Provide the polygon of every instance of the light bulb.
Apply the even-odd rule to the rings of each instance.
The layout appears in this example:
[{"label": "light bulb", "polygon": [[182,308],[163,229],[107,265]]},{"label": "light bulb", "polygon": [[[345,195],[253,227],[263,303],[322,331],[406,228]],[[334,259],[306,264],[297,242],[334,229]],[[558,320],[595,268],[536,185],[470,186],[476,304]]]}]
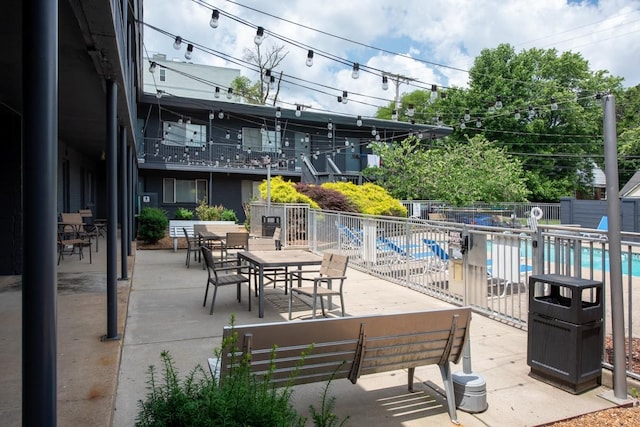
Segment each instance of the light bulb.
[{"label": "light bulb", "polygon": [[232,99],[233,91],[234,90],[230,87],[229,86],[227,93],[226,97],[228,98],[226,99]]},{"label": "light bulb", "polygon": [[328,131],[327,134],[327,138],[332,139],[333,135],[331,131]]},{"label": "light bulb", "polygon": [[345,146],[349,146],[349,142],[348,138],[345,137]]},{"label": "light bulb", "polygon": [[154,73],[157,67],[157,65],[155,61],[150,62],[149,71],[151,73]]},{"label": "light bulb", "polygon": [[277,132],[281,131],[281,124],[278,122],[275,127],[276,131],[279,131]]},{"label": "light bulb", "polygon": [[223,110],[219,110],[218,114],[218,118],[221,119],[225,118],[224,117],[224,113]]},{"label": "light bulb", "polygon": [[313,50],[308,50],[306,62],[306,64],[309,68],[310,67],[313,65],[313,60],[314,54]]},{"label": "light bulb", "polygon": [[348,100],[348,93],[347,91],[343,91],[342,98],[342,102],[343,104],[347,104]]},{"label": "light bulb", "polygon": [[285,138],[284,144],[286,148],[287,147],[289,146],[289,142],[288,138]]},{"label": "light bulb", "polygon": [[558,105],[555,98],[551,98],[551,102],[550,109],[554,111],[558,109]]},{"label": "light bulb", "polygon": [[259,46],[263,42],[264,38],[264,28],[260,26],[257,28],[256,36],[254,38],[254,43]]},{"label": "light bulb", "polygon": [[182,124],[183,123],[183,119],[181,118],[178,119],[178,124]]},{"label": "light bulb", "polygon": [[163,91],[161,90],[157,90],[156,94],[156,98],[160,99],[162,97],[163,93]]},{"label": "light bulb", "polygon": [[276,107],[275,117],[278,118],[282,117],[281,116],[281,107],[277,106],[279,107]]},{"label": "light bulb", "polygon": [[300,117],[301,115],[301,107],[302,106],[298,105],[296,107],[295,115],[296,117]]},{"label": "light bulb", "polygon": [[386,89],[387,91],[389,86],[388,83],[388,77],[385,75],[383,75],[382,78],[382,89],[386,91]]},{"label": "light bulb", "polygon": [[214,9],[212,12],[212,15],[209,24],[211,28],[217,28],[218,26],[219,15],[219,11]]},{"label": "light bulb", "polygon": [[183,39],[179,36],[176,36],[175,40],[173,45],[174,49],[179,50],[181,46],[182,40]]},{"label": "light bulb", "polygon": [[337,101],[338,103],[342,103],[343,99],[342,96],[337,96]]},{"label": "light bulb", "polygon": [[220,96],[220,88],[218,87],[215,88],[214,96],[215,98],[219,98]]},{"label": "light bulb", "polygon": [[431,86],[430,101],[434,102],[437,98],[438,93],[437,90],[437,85],[433,85]]},{"label": "light bulb", "polygon": [[363,122],[362,123],[362,118],[359,114],[359,116],[357,116],[356,125],[359,127],[361,127]]},{"label": "light bulb", "polygon": [[465,121],[469,121],[470,119],[470,110],[468,109],[465,110],[464,119]]},{"label": "light bulb", "polygon": [[333,128],[333,124],[331,119],[330,118],[327,124],[327,128],[328,130],[332,130]]},{"label": "light bulb", "polygon": [[493,103],[488,106],[488,112],[492,114],[495,113],[495,103],[494,105]]},{"label": "light bulb", "polygon": [[214,115],[213,111],[210,111],[209,114],[209,120],[213,120],[214,119]]},{"label": "light bulb", "polygon": [[305,141],[307,144],[310,140],[310,136],[309,133],[306,133],[305,136]]},{"label": "light bulb", "polygon": [[533,106],[529,106],[528,109],[528,117],[529,119],[533,119],[535,116],[535,110]]},{"label": "light bulb", "polygon": [[241,145],[239,144],[237,144],[236,147],[237,150],[240,150],[241,149]]},{"label": "light bulb", "polygon": [[393,121],[397,121],[398,119],[397,109],[396,111],[395,109],[392,111],[391,118]]},{"label": "light bulb", "polygon": [[353,64],[352,73],[352,78],[354,79],[358,79],[359,75],[359,63],[355,63]]},{"label": "light bulb", "polygon": [[413,105],[414,104],[409,104],[406,114],[410,117],[413,117],[415,113],[415,109]]},{"label": "light bulb", "polygon": [[230,139],[230,132],[231,131],[227,130],[225,135],[225,139]]},{"label": "light bulb", "polygon": [[242,131],[238,131],[237,135],[237,139],[240,140],[242,140]]},{"label": "light bulb", "polygon": [[496,98],[495,107],[496,110],[500,110],[503,106],[502,99],[501,101],[501,96],[497,96]]},{"label": "light bulb", "polygon": [[188,117],[186,123],[189,124],[191,124],[191,119],[189,118]]},{"label": "light bulb", "polygon": [[377,133],[375,126],[373,126],[371,130],[371,133],[374,137]]},{"label": "light bulb", "polygon": [[519,110],[520,109],[515,109],[514,114],[514,118],[517,120],[519,120],[521,116]]},{"label": "light bulb", "polygon": [[185,57],[187,60],[191,60],[192,58],[193,48],[194,50],[193,44],[188,44],[187,49],[185,53]]},{"label": "light bulb", "polygon": [[466,125],[464,121],[461,121],[460,126],[461,129],[465,129],[466,127]]},{"label": "light bulb", "polygon": [[376,134],[375,137],[376,141],[379,141],[381,138],[379,134]]},{"label": "light bulb", "polygon": [[476,119],[476,127],[478,128],[482,127],[482,123],[480,119]]}]

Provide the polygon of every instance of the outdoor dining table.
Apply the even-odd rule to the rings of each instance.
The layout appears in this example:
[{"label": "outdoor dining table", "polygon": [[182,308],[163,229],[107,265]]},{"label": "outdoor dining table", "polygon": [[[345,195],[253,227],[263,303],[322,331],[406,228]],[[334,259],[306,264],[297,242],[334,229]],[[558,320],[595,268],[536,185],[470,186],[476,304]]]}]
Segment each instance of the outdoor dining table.
[{"label": "outdoor dining table", "polygon": [[216,231],[204,230],[199,232],[198,231],[199,245],[205,245],[211,248],[213,246],[213,242],[219,242],[219,245],[221,253],[221,259],[224,252],[224,246],[222,242],[226,237],[226,232],[220,231]]},{"label": "outdoor dining table", "polygon": [[267,268],[280,267],[286,267],[290,268],[297,267],[300,271],[303,266],[320,265],[322,262],[322,257],[306,250],[269,250],[267,251],[241,251],[237,254],[239,262],[245,261],[258,269],[259,309],[259,317],[264,318],[264,270]]}]

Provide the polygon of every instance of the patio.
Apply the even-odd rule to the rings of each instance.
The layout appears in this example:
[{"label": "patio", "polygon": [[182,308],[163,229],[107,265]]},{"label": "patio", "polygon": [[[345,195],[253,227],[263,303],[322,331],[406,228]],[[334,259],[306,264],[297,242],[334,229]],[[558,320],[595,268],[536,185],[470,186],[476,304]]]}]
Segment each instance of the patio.
[{"label": "patio", "polygon": [[[60,271],[69,271],[62,282],[75,283],[76,287],[67,287],[59,292],[58,356],[59,370],[58,424],[63,425],[131,426],[138,411],[137,402],[145,397],[148,365],[160,365],[160,351],[169,350],[180,373],[185,375],[197,364],[204,365],[220,342],[223,327],[234,312],[238,324],[287,321],[287,301],[281,289],[266,288],[265,318],[259,320],[256,308],[248,313],[245,296],[241,305],[236,302],[233,286],[219,291],[214,316],[202,304],[206,273],[201,268],[185,268],[183,251],[159,250],[137,250],[130,280],[119,282],[119,324],[126,327],[121,341],[104,343],[99,340],[105,329],[106,308],[104,286],[100,281],[106,251],[99,252],[91,265],[77,260],[64,260]],[[471,414],[458,410],[458,419],[464,426],[534,426],[616,405],[598,395],[609,389],[603,386],[579,395],[573,395],[529,377],[529,368],[526,363],[527,332],[474,313],[471,325],[471,360],[473,371],[486,379],[488,410],[479,414]],[[355,386],[347,381],[332,382],[329,394],[337,398],[336,415],[349,418],[348,426],[375,425],[450,425],[445,402],[438,391],[442,386],[437,366],[416,369],[416,393],[407,395],[405,371],[363,376]],[[450,304],[350,268],[345,285],[345,302],[347,315],[405,312],[445,307]],[[20,290],[16,283],[1,286],[0,317],[4,323],[2,329],[0,412],[9,426],[20,426]],[[306,414],[310,404],[318,405],[324,383],[296,386],[293,397],[299,411]],[[451,367],[453,372],[462,371],[462,364]]]}]

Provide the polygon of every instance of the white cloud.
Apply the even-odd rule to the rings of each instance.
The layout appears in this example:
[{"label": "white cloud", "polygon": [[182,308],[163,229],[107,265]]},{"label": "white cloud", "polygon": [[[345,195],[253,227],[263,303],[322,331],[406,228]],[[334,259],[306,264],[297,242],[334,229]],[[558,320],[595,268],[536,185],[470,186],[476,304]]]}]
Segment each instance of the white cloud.
[{"label": "white cloud", "polygon": [[[474,0],[441,0],[369,1],[361,0],[316,2],[301,0],[266,2],[255,0],[239,0],[235,2],[207,0],[212,6],[293,41],[313,47],[316,52],[314,66],[310,68],[305,65],[306,49],[269,37],[264,43],[285,44],[289,54],[280,68],[288,76],[327,86],[323,87],[300,81],[300,85],[311,87],[315,90],[284,84],[279,98],[286,102],[310,104],[319,109],[352,114],[373,115],[377,106],[387,105],[395,96],[394,84],[386,92],[381,90],[380,77],[363,72],[358,80],[352,80],[350,64],[356,61],[367,67],[417,79],[421,85],[467,86],[468,74],[454,69],[468,70],[482,49],[495,47],[501,43],[511,43],[518,51],[533,47],[578,52],[589,62],[592,70],[604,69],[625,79],[625,87],[640,84],[640,73],[636,58],[640,58],[640,0],[606,0],[568,4],[566,0]],[[244,49],[253,47],[254,29],[221,15],[218,29],[209,28],[210,11],[200,5],[201,1],[179,0],[144,0],[145,22],[214,50],[236,58],[242,58]],[[173,51],[171,39],[145,27],[145,46],[150,51],[182,59],[183,51]],[[193,62],[238,68],[238,64],[228,64],[225,60],[196,50]],[[335,97],[347,89],[351,101],[360,100],[369,105],[350,102],[346,105],[338,104]],[[322,57],[324,51],[342,59],[348,64],[340,64]],[[400,93],[415,90],[411,85],[400,84]],[[255,81],[257,75],[243,68],[242,73]],[[238,3],[274,15],[268,16],[238,5]],[[363,46],[367,45],[403,55],[394,55]],[[373,98],[357,97],[358,92]],[[320,30],[313,31],[295,24]]]}]

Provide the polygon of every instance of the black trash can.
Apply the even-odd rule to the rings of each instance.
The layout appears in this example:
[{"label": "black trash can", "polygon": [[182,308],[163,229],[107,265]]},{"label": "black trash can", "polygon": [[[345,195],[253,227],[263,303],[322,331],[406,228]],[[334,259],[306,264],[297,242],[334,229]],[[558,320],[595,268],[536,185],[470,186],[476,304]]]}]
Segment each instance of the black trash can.
[{"label": "black trash can", "polygon": [[262,236],[269,237],[273,237],[276,228],[282,227],[280,222],[281,218],[278,216],[262,216]]},{"label": "black trash can", "polygon": [[602,282],[554,274],[531,275],[529,279],[529,302],[527,363],[531,367],[530,376],[551,384],[571,393],[578,394],[601,385],[602,369],[601,362],[603,350],[603,325]]}]

